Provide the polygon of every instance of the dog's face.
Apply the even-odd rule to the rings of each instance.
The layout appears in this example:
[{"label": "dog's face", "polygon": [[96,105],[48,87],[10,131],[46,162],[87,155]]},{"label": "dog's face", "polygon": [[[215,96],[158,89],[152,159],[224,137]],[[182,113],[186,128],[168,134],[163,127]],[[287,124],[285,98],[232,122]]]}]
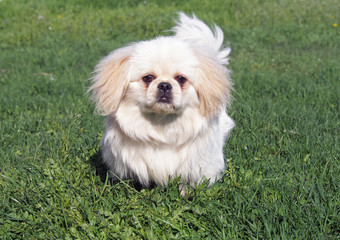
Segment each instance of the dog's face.
[{"label": "dog's face", "polygon": [[198,97],[193,85],[196,78],[195,70],[198,66],[198,61],[191,49],[181,42],[175,41],[171,38],[159,38],[154,40],[138,44],[135,49],[129,60],[131,77],[127,90],[125,99],[131,101],[135,101],[143,112],[152,112],[162,114],[178,114],[189,105],[199,105]]},{"label": "dog's face", "polygon": [[230,87],[228,77],[228,71],[220,64],[212,58],[207,56],[204,52],[189,45],[188,43],[174,37],[161,37],[153,40],[139,42],[129,46],[121,48],[113,52],[101,61],[97,66],[93,84],[90,89],[93,91],[95,99],[97,103],[97,107],[103,115],[108,115],[115,112],[122,103],[137,105],[142,113],[154,113],[163,115],[170,114],[179,114],[188,107],[193,107],[198,109],[202,116],[212,116],[228,102]]}]

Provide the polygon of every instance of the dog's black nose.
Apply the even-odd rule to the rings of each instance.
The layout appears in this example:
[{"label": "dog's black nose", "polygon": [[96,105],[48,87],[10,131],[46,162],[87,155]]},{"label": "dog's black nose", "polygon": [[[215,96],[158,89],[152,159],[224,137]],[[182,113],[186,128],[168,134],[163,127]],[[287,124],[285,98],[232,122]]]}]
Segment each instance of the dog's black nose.
[{"label": "dog's black nose", "polygon": [[168,83],[164,82],[162,82],[156,87],[158,88],[160,92],[165,93],[167,93],[171,91],[172,87],[172,85]]}]

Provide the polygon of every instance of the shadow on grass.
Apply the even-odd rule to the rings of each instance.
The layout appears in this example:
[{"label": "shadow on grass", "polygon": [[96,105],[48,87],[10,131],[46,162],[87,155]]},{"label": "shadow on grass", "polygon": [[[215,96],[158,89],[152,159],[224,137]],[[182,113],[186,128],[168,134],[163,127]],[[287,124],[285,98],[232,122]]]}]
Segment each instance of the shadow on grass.
[{"label": "shadow on grass", "polygon": [[143,189],[151,189],[157,186],[156,185],[156,184],[152,182],[146,187],[141,184],[137,179],[137,177],[133,179],[119,179],[114,172],[111,171],[107,165],[103,160],[101,150],[97,150],[90,158],[91,165],[96,169],[96,175],[98,175],[103,183],[105,183],[107,178],[108,178],[108,182],[113,185],[121,181],[124,181],[128,183],[128,185],[134,188],[138,191],[140,191]]}]

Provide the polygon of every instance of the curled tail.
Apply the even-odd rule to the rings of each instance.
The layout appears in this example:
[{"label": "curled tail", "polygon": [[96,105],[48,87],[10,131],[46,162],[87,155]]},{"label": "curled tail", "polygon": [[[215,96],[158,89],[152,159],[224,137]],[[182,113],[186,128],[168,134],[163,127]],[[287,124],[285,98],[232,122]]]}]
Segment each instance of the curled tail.
[{"label": "curled tail", "polygon": [[228,64],[228,56],[231,51],[229,47],[223,48],[222,43],[223,45],[224,36],[222,30],[215,24],[213,30],[195,16],[195,15],[191,18],[183,13],[179,13],[179,21],[177,21],[177,26],[173,27],[171,31],[175,32],[175,37],[182,39],[194,45],[202,48],[206,48],[209,52],[213,53],[217,57],[221,64]]}]

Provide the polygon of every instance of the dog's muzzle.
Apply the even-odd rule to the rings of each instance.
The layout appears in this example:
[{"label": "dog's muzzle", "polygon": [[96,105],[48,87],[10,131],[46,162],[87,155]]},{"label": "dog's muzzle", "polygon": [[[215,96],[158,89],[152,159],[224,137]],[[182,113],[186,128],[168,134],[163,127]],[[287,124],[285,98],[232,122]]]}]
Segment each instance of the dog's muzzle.
[{"label": "dog's muzzle", "polygon": [[161,82],[157,87],[158,89],[157,102],[166,103],[170,103],[172,99],[172,85],[169,83],[165,82]]}]

